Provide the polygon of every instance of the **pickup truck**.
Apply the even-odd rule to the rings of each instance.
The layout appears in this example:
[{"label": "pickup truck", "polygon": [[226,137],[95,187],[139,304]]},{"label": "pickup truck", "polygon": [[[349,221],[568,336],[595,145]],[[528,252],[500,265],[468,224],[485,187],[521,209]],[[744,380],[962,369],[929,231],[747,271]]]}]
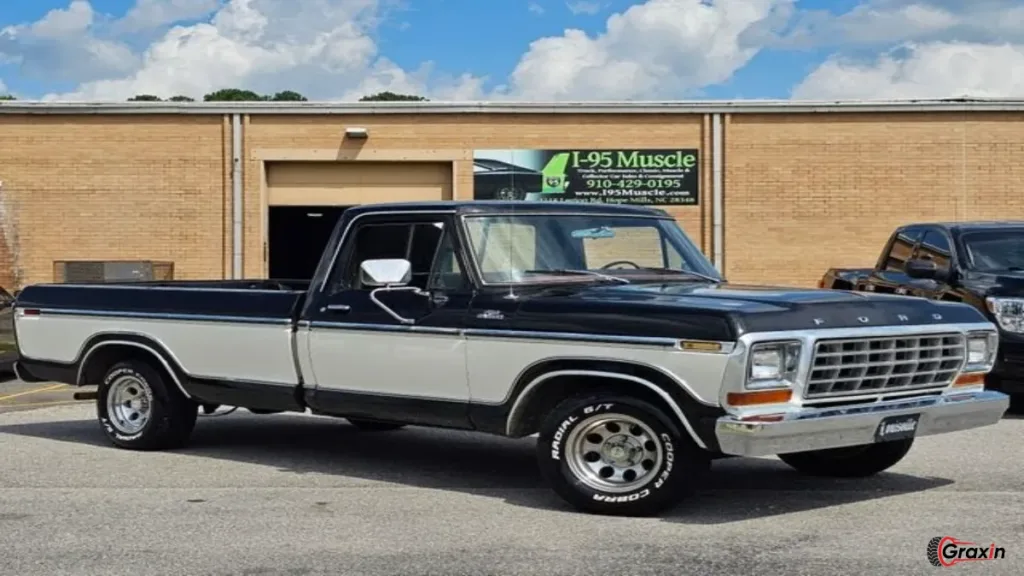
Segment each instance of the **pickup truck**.
[{"label": "pickup truck", "polygon": [[536,435],[536,460],[547,485],[577,511],[617,515],[656,515],[689,496],[715,458],[774,455],[805,474],[859,478],[878,473],[901,461],[917,437],[993,425],[1009,407],[1007,395],[982,388],[999,340],[995,326],[971,305],[903,297],[728,284],[669,214],[657,208],[605,204],[505,201],[456,201],[367,205],[350,208],[340,218],[310,282],[244,280],[101,284],[42,284],[25,287],[14,304],[19,376],[96,388],[97,418],[112,444],[125,449],[150,450],[184,447],[201,410],[240,406],[254,413],[299,412],[342,418],[372,434],[409,425],[468,430],[516,438]]},{"label": "pickup truck", "polygon": [[987,387],[1010,394],[1014,412],[1024,407],[1024,220],[990,222],[916,223],[898,227],[885,244],[873,268],[830,268],[819,282],[820,288],[901,295],[935,300],[965,303],[975,308],[998,327],[1000,338],[994,369],[986,376]]}]

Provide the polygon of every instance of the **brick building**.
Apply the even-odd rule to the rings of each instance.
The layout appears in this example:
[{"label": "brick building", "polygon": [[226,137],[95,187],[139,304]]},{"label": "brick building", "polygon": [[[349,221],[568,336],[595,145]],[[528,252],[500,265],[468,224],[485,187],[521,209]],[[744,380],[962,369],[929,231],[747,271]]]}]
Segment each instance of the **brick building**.
[{"label": "brick building", "polygon": [[[731,281],[811,286],[829,266],[871,266],[892,228],[907,221],[1024,218],[1024,161],[1024,103],[996,101],[809,104],[788,102],[572,104],[335,103],[138,103],[106,104],[0,103],[0,284],[11,289],[27,284],[96,276],[121,277],[148,262],[155,277],[194,278],[264,277],[273,273],[274,260],[295,238],[294,217],[306,218],[302,234],[320,234],[343,207],[372,201],[471,198],[494,166],[480,161],[480,151],[512,151],[513,167],[541,182],[540,170],[516,164],[515,152],[580,150],[649,151],[682,150],[696,155],[687,203],[665,206]],[[305,251],[292,247],[288,260]]]}]

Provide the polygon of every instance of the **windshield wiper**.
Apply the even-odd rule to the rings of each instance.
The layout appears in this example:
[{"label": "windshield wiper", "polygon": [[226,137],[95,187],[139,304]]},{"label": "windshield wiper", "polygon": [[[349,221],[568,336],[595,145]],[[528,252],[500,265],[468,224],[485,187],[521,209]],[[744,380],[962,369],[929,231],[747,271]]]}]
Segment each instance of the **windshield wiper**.
[{"label": "windshield wiper", "polygon": [[724,281],[721,279],[717,278],[692,271],[661,267],[642,267],[637,270],[657,272],[672,273],[679,275],[686,275],[693,276],[718,284]]},{"label": "windshield wiper", "polygon": [[563,275],[581,275],[590,276],[607,281],[615,282],[625,284],[630,284],[630,281],[624,278],[609,275],[587,270],[565,269],[547,269],[543,270],[525,270],[524,273],[540,274]]}]

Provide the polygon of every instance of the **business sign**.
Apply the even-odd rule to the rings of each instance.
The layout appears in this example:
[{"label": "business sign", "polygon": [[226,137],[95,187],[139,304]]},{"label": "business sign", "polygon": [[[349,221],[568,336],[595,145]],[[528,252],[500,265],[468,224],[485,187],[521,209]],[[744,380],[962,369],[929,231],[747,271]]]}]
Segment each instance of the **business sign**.
[{"label": "business sign", "polygon": [[695,149],[563,150],[524,150],[493,149],[474,151],[474,198],[480,200],[533,200],[655,205],[697,205],[699,201],[699,151]]}]

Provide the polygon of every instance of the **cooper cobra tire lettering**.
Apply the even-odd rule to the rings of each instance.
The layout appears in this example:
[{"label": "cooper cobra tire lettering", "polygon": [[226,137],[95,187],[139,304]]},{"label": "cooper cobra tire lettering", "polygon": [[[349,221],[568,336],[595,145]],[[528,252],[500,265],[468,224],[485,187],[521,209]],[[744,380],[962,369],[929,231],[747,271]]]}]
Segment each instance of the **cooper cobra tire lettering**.
[{"label": "cooper cobra tire lettering", "polygon": [[659,489],[663,486],[669,477],[673,469],[675,456],[675,451],[669,435],[662,433],[660,436],[665,452],[665,468],[654,483],[654,488]]},{"label": "cooper cobra tire lettering", "polygon": [[634,502],[650,495],[650,490],[645,488],[639,492],[627,495],[607,495],[596,493],[592,496],[595,501],[613,503]]}]

